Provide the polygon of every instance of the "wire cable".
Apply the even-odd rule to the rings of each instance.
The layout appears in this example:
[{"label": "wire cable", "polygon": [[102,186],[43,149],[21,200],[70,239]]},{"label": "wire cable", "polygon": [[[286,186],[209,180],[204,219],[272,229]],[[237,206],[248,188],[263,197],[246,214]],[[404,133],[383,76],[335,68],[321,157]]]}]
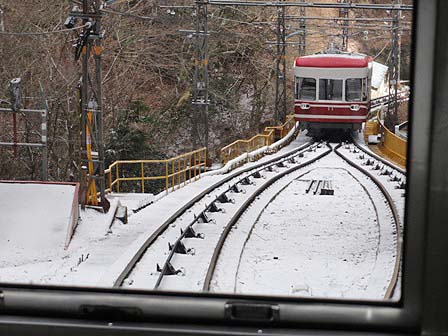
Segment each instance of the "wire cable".
[{"label": "wire cable", "polygon": [[17,36],[21,37],[34,36],[50,35],[55,34],[70,32],[77,30],[82,29],[91,25],[91,23],[89,22],[81,26],[59,30],[54,31],[36,32],[4,32],[0,31],[0,35]]}]

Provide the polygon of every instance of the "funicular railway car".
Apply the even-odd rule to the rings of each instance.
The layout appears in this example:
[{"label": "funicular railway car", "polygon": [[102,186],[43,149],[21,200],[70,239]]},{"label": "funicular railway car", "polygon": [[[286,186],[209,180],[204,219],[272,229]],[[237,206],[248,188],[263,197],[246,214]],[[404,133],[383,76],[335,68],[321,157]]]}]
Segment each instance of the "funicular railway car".
[{"label": "funicular railway car", "polygon": [[360,130],[370,108],[370,92],[372,73],[372,58],[366,55],[347,53],[328,53],[299,57],[295,60],[295,119],[300,122],[301,129],[307,129],[310,136],[319,136],[324,134],[326,130],[332,129],[353,130]]}]

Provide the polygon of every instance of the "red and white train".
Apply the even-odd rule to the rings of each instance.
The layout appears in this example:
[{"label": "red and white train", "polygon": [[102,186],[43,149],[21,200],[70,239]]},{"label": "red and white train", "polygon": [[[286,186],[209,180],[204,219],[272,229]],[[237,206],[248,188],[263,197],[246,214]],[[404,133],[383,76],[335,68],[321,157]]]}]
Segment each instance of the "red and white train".
[{"label": "red and white train", "polygon": [[329,53],[312,55],[297,58],[295,62],[295,119],[300,122],[301,129],[307,129],[310,136],[320,136],[326,129],[360,130],[370,108],[372,69],[373,61],[371,57],[365,55],[348,53]]}]

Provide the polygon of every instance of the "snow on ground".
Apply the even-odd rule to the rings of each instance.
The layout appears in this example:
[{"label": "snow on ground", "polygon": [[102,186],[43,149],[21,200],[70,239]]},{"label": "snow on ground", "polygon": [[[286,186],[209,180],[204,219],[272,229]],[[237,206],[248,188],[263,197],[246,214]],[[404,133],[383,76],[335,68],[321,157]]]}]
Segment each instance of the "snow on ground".
[{"label": "snow on ground", "polygon": [[[184,242],[186,247],[195,251],[195,255],[185,255],[177,254],[173,257],[172,264],[176,269],[184,270],[185,277],[164,277],[161,289],[189,291],[202,291],[203,282],[215,247],[224,228],[244,201],[258,189],[263,183],[263,179],[256,179],[255,184],[243,186],[244,192],[240,193],[230,193],[230,197],[234,200],[234,204],[218,204],[225,211],[207,215],[216,223],[200,224],[194,224],[194,231],[205,235],[205,239],[185,239]],[[200,213],[205,207],[206,203],[210,204],[215,196],[208,196],[193,208],[173,223],[155,242],[139,262],[132,273],[126,281],[126,286],[141,289],[153,289],[159,274],[155,272],[157,262],[161,267],[169,254],[168,243],[173,244],[180,234],[180,228],[184,228],[194,220],[194,215]],[[310,160],[328,149],[324,147],[314,152],[306,152],[303,160]],[[229,182],[225,185],[213,191],[213,195],[218,195],[227,189]],[[279,172],[266,172],[262,173],[271,178]]]},{"label": "snow on ground", "polygon": [[[90,209],[81,212],[81,219],[72,241],[67,250],[62,249],[66,232],[60,246],[53,242],[53,237],[56,232],[44,235],[46,240],[51,242],[51,258],[44,257],[44,252],[40,253],[42,257],[26,259],[23,264],[14,263],[15,256],[2,253],[2,256],[8,256],[4,262],[7,267],[0,269],[0,280],[4,282],[83,286],[110,287],[122,268],[130,259],[142,243],[165,221],[178,209],[209,186],[224,178],[227,175],[218,175],[205,177],[161,198],[156,202],[138,213],[131,216],[127,225],[122,224],[116,220],[109,229],[110,219],[109,213],[105,215]],[[285,147],[275,154],[266,156],[256,162],[249,163],[234,171],[237,171],[270,159],[299,147],[311,139],[301,133],[290,145]],[[146,194],[134,194],[130,195],[114,194],[111,202],[119,201],[131,209],[153,196]],[[32,193],[34,200],[46,194],[40,188]],[[37,207],[46,213],[54,210],[48,205]],[[21,210],[13,210],[12,217],[20,216]],[[24,248],[26,243],[19,242],[19,248]],[[7,204],[1,202],[7,213]],[[2,193],[1,199],[8,199]],[[59,197],[46,197],[53,200]]]},{"label": "snow on ground", "polygon": [[[358,171],[347,164],[333,153],[301,171],[302,176],[298,178],[292,175],[279,181],[272,187],[272,191],[261,196],[243,216],[229,237],[224,246],[212,284],[213,291],[250,294],[296,295],[301,296],[382,299],[391,278],[395,261],[396,244],[393,233],[395,229],[391,218],[391,214],[378,188]],[[324,179],[333,181],[335,196],[311,195],[305,192],[310,179]]]},{"label": "snow on ground", "polygon": [[0,221],[1,225],[0,246],[0,254],[2,258],[0,262],[0,281],[13,281],[28,282],[29,274],[43,265],[51,264],[54,259],[58,259],[63,252],[74,196],[75,186],[70,185],[29,183],[0,183]]},{"label": "snow on ground", "polygon": [[[325,166],[318,162],[304,179],[312,178],[314,174],[322,174],[335,181],[334,185],[339,194],[353,198],[353,205],[348,209],[349,213],[336,214],[336,208],[342,200],[336,196],[302,196],[304,182],[294,180],[263,213],[256,225],[247,244],[248,249],[239,260],[245,240],[260,212],[270,200],[260,196],[261,204],[253,204],[253,215],[246,215],[244,224],[239,223],[230,238],[242,232],[237,247],[224,247],[224,251],[232,250],[238,261],[236,272],[235,266],[224,268],[218,266],[216,291],[234,291],[234,274],[238,274],[237,292],[305,295],[341,297],[371,297],[375,286],[377,293],[384,289],[383,281],[388,278],[394,251],[394,242],[388,240],[387,225],[375,226],[375,215],[371,212],[374,202],[366,201],[366,193],[360,186],[365,184],[371,194],[380,193],[375,187],[367,187],[366,178],[355,169],[348,166],[343,170],[335,170],[333,165],[337,157]],[[82,217],[72,242],[67,250],[63,249],[65,229],[60,240],[57,232],[38,232],[52,248],[31,253],[20,261],[2,241],[1,246],[6,252],[0,272],[0,281],[7,282],[64,285],[110,287],[120,272],[145,240],[177,210],[194,197],[227,175],[217,175],[204,177],[168,195],[128,194],[115,194],[110,198],[113,204],[119,202],[133,209],[152,199],[157,201],[140,212],[131,216],[127,226],[116,220],[110,228],[110,217],[90,209],[81,212]],[[247,164],[235,170],[241,170],[290,151],[308,142],[309,138],[301,134],[297,139],[274,155],[267,156],[256,162]],[[267,271],[284,261],[286,254],[291,259],[287,262],[295,267],[281,270],[280,275],[269,276]],[[2,214],[10,212],[12,218],[19,219],[21,210],[10,211],[7,204],[1,201]],[[168,252],[167,241],[174,242],[171,236],[164,241],[154,261]],[[305,204],[315,211],[298,221],[300,210]],[[290,236],[309,237],[298,244],[282,239]],[[326,215],[314,216],[319,204],[332,212]],[[247,282],[250,277],[261,279],[266,276],[266,280],[251,286]],[[41,205],[33,213],[55,211],[46,205]],[[384,202],[379,203],[377,211],[387,218]],[[45,193],[40,189],[32,193],[33,201],[37,198]],[[150,279],[155,271],[155,263],[145,273]],[[277,224],[279,231],[272,235],[273,223]],[[359,214],[362,199],[366,210]],[[23,241],[18,244],[19,249],[29,245]],[[317,258],[321,263],[310,262],[309,257]],[[208,228],[204,226],[197,231],[207,233]],[[404,200],[398,207],[400,212],[404,209]],[[314,205],[310,200],[324,198]],[[337,252],[344,253],[345,258],[337,257]],[[227,280],[223,281],[223,269],[227,275]],[[255,243],[254,237],[264,237]],[[250,254],[257,256],[252,263]],[[333,253],[325,258],[325,251]],[[196,247],[197,241],[187,247]],[[293,191],[293,186],[298,187],[299,191]],[[10,197],[1,195],[2,200]],[[272,284],[264,287],[263,282]],[[372,266],[371,260],[378,261]],[[335,279],[325,278],[325,274]],[[47,197],[53,200],[60,197]],[[28,229],[24,225],[20,230]],[[330,238],[332,232],[336,235]],[[378,234],[381,238],[378,244]]]}]

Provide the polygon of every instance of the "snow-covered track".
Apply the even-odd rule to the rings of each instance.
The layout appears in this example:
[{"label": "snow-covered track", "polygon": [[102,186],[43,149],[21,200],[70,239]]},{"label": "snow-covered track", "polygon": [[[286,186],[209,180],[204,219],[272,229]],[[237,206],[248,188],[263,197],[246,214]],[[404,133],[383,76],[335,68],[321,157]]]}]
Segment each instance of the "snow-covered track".
[{"label": "snow-covered track", "polygon": [[257,197],[264,192],[271,186],[280,179],[286,176],[315,162],[323,157],[327,155],[333,150],[328,145],[329,149],[328,150],[309,160],[301,164],[291,167],[265,182],[257,191],[250,196],[238,210],[229,222],[226,227],[222,233],[217,245],[216,245],[205,279],[203,287],[203,291],[209,291],[211,283],[214,273],[221,251],[228,236],[234,226],[239,220],[243,214]]},{"label": "snow-covered track", "polygon": [[[394,291],[399,278],[400,252],[400,216],[404,206],[403,190],[399,188],[401,182],[394,178],[403,179],[399,171],[394,171],[373,158],[362,153],[352,144],[331,144],[335,153],[327,156],[290,176],[286,176],[264,193],[259,195],[235,223],[235,230],[230,230],[219,257],[212,277],[208,279],[210,291],[227,293],[297,295],[324,297],[346,296],[366,299],[395,298]],[[311,186],[310,182],[328,179],[335,183],[335,199],[331,201],[328,196],[308,197]],[[329,206],[335,204],[336,210],[316,207]],[[338,270],[353,271],[348,277]],[[337,266],[328,268],[328,261]],[[359,197],[363,189],[363,202]],[[324,249],[334,243],[334,248]],[[334,195],[325,193],[319,195]]]},{"label": "snow-covered track", "polygon": [[313,146],[313,142],[310,142],[274,158],[238,171],[228,175],[227,177],[214,184],[192,199],[166,220],[141,246],[126,266],[114,281],[113,287],[121,287],[125,279],[129,277],[136,265],[142,258],[145,253],[166,231],[170,226],[183,215],[194,207],[200,201],[216,192],[216,190],[228,183],[230,183],[234,180],[240,181],[253,174],[258,171],[261,171],[269,167],[275,166],[279,161],[286,161],[291,157],[296,156]]},{"label": "snow-covered track", "polygon": [[352,137],[353,144],[360,150],[374,159],[379,161],[402,174],[402,175],[406,175],[406,171],[396,165],[385,159],[373,152],[369,150],[361,144],[358,141],[355,137]]},{"label": "snow-covered track", "polygon": [[[387,201],[392,213],[395,225],[395,232],[397,236],[396,257],[393,274],[384,297],[386,299],[391,299],[398,282],[400,270],[402,249],[402,243],[400,219],[399,213],[396,206],[396,200],[394,200],[384,183],[366,169],[361,164],[343,154],[338,150],[342,147],[342,143],[335,148],[335,153],[353,167],[357,169],[370,178],[381,191]],[[355,143],[355,146],[371,157],[380,161],[398,173],[404,174],[404,171],[392,165],[386,161],[366,151],[360,146]],[[365,157],[361,156],[360,160],[365,160]],[[393,175],[391,171],[388,175]]]},{"label": "snow-covered track", "polygon": [[[324,148],[322,144],[314,144],[308,148],[252,171],[250,175],[241,178],[216,197],[215,201],[206,207],[199,215],[195,217],[171,246],[171,250],[162,267],[158,269],[159,275],[154,288],[189,290],[206,290],[207,276],[210,265],[215,263],[226,236],[239,217],[253,200],[270,185],[280,178],[317,160],[332,151],[331,149],[320,155]],[[195,248],[199,250],[197,261],[190,264],[188,268],[179,267],[184,262],[188,262],[181,256],[197,250],[189,249],[184,245],[185,238],[194,238],[195,232],[192,233],[191,228],[207,224],[208,228],[201,229],[207,230],[205,243],[198,243]],[[218,215],[213,219],[209,219],[211,212],[217,213],[226,203],[231,205],[224,209],[229,213]],[[266,178],[268,180],[261,187],[257,187],[251,180]],[[297,162],[295,158],[302,158],[305,152],[309,152],[310,157],[301,159],[308,163]],[[188,277],[172,277],[183,272],[188,273]],[[237,199],[235,201],[231,200],[231,196]],[[218,207],[215,202],[220,203]],[[201,286],[205,279],[205,284]],[[214,224],[209,224],[214,221]]]}]

